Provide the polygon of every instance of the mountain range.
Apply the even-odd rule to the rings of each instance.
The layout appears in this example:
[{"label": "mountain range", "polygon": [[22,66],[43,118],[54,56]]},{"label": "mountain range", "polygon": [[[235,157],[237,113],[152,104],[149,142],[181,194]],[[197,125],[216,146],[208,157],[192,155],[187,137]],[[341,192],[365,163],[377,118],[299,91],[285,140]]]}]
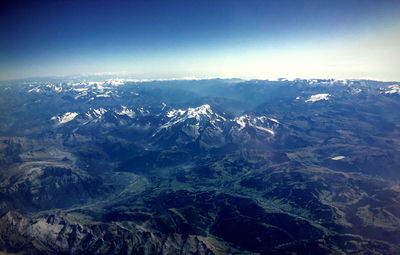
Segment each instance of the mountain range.
[{"label": "mountain range", "polygon": [[400,83],[366,80],[280,79],[276,81],[229,79],[135,81],[127,79],[90,80],[77,77],[71,78],[1,81],[0,89],[0,251],[8,254],[400,254],[400,100]]}]

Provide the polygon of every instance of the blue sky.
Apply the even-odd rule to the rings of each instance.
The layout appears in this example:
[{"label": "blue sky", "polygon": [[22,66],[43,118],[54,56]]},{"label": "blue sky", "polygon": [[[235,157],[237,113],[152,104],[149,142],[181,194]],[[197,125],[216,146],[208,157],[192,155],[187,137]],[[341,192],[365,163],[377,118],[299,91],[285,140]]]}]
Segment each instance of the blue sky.
[{"label": "blue sky", "polygon": [[36,1],[2,0],[0,4],[0,79],[10,79],[26,77],[108,72],[130,74],[141,78],[202,77],[216,76],[224,77],[259,78],[295,77],[306,78],[368,78],[384,80],[400,80],[398,69],[400,56],[400,1],[341,0],[337,1],[266,1],[207,0],[143,1]]}]

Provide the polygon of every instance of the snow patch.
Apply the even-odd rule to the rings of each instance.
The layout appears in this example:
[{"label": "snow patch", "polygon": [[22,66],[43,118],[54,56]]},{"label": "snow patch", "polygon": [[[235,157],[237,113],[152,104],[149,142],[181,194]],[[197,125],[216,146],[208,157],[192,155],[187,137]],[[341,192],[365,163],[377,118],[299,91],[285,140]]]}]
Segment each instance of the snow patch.
[{"label": "snow patch", "polygon": [[193,108],[188,108],[187,112],[188,116],[188,118],[196,118],[196,120],[200,121],[200,116],[203,115],[210,117],[210,116],[213,112],[211,109],[210,105],[206,104],[199,107]]},{"label": "snow patch", "polygon": [[100,109],[95,109],[93,110],[95,117],[102,118],[102,115],[107,112],[107,110],[103,108],[98,108]]},{"label": "snow patch", "polygon": [[345,156],[335,156],[337,157],[333,157],[330,159],[335,160],[340,160],[345,158]]},{"label": "snow patch", "polygon": [[104,116],[102,115],[107,112],[107,110],[103,108],[95,109],[90,108],[90,110],[86,113],[85,114],[89,119],[98,118],[96,119],[100,119]]},{"label": "snow patch", "polygon": [[122,108],[122,110],[120,111],[114,111],[119,115],[125,115],[131,118],[134,118],[135,116],[135,112],[133,110],[129,109],[125,106],[121,106]]},{"label": "snow patch", "polygon": [[240,130],[246,127],[246,124],[244,120],[247,118],[247,115],[245,115],[234,119],[235,122],[240,125],[239,131]]},{"label": "snow patch", "polygon": [[304,101],[306,102],[314,102],[322,100],[328,100],[330,95],[328,94],[315,94],[317,95],[313,95],[307,100]]},{"label": "snow patch", "polygon": [[73,88],[74,91],[81,92],[86,91],[89,89],[86,87],[84,88]]},{"label": "snow patch", "polygon": [[184,110],[179,109],[177,110],[173,109],[175,110],[172,110],[167,113],[167,117],[171,118],[177,116],[181,116],[187,112]]},{"label": "snow patch", "polygon": [[63,91],[62,90],[62,87],[59,87],[55,86],[53,87],[54,91],[59,92]]},{"label": "snow patch", "polygon": [[96,95],[96,97],[110,97],[110,95],[108,94],[98,94],[100,95]]},{"label": "snow patch", "polygon": [[239,126],[238,131],[240,131],[246,127],[247,126],[253,127],[257,129],[258,130],[270,133],[272,135],[276,134],[275,133],[270,127],[270,123],[267,122],[267,127],[261,126],[266,124],[265,121],[269,120],[276,123],[272,125],[272,127],[276,127],[279,123],[280,122],[275,119],[264,116],[256,117],[252,117],[248,115],[243,115],[233,119],[233,122],[237,123]]},{"label": "snow patch", "polygon": [[400,94],[400,86],[396,84],[394,84],[387,87],[391,90],[389,90],[385,91],[385,94]]},{"label": "snow patch", "polygon": [[256,129],[270,133],[272,135],[274,135],[275,134],[273,130],[269,129],[259,126],[255,126]]},{"label": "snow patch", "polygon": [[38,87],[34,87],[36,88],[33,88],[29,90],[28,89],[28,93],[34,92],[39,93],[41,92],[41,89]]},{"label": "snow patch", "polygon": [[279,121],[273,118],[269,118],[269,120],[270,120],[278,124],[279,124]]},{"label": "snow patch", "polygon": [[74,112],[68,112],[66,113],[62,116],[61,117],[57,116],[54,116],[50,119],[53,120],[58,120],[59,124],[62,124],[72,121],[77,115],[78,117],[78,113]]}]

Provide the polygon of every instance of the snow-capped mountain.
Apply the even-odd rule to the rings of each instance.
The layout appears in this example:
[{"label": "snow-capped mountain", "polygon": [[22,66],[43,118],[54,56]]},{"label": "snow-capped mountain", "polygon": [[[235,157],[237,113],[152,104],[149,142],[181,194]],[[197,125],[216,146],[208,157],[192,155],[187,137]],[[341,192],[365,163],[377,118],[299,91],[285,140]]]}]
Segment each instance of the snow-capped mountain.
[{"label": "snow-capped mountain", "polygon": [[254,138],[262,133],[261,136],[272,137],[279,125],[278,120],[264,116],[254,116],[246,115],[234,117],[224,113],[219,113],[212,109],[210,105],[206,104],[198,107],[183,109],[172,109],[167,112],[165,120],[153,135],[159,140],[168,137],[174,141],[187,144],[198,140],[203,146],[220,146],[228,141],[236,143],[244,143],[249,142],[251,136]]}]

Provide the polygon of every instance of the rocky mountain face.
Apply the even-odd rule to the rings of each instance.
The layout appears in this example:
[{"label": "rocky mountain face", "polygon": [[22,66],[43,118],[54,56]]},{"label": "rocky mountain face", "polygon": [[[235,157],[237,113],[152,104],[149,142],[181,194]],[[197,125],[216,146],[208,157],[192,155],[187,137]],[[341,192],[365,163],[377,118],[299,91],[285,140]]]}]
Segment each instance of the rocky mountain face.
[{"label": "rocky mountain face", "polygon": [[175,254],[179,253],[192,254],[215,254],[201,238],[192,235],[184,236],[181,234],[172,234],[166,235],[154,233],[137,229],[133,226],[129,226],[129,229],[117,223],[106,224],[102,223],[84,225],[72,215],[60,213],[45,215],[34,218],[27,218],[15,212],[10,211],[1,218],[2,240],[2,246],[7,248],[9,252],[22,250],[26,253],[41,254],[64,254],[68,253],[77,254]]},{"label": "rocky mountain face", "polygon": [[105,81],[53,80],[44,81],[10,81],[0,83],[0,252],[14,254],[358,254],[400,254],[400,130],[400,94],[398,84],[364,80],[281,80],[277,81],[245,80],[141,81],[114,79]]}]

